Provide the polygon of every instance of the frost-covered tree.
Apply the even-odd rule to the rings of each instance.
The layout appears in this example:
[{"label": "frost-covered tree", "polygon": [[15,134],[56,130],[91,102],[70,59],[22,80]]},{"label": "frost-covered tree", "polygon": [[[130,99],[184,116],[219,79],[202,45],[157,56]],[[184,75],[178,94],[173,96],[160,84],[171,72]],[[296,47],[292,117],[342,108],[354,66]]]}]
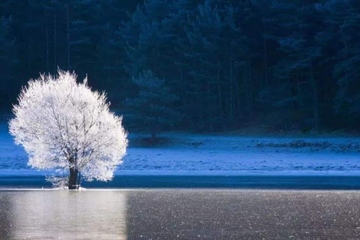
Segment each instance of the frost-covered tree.
[{"label": "frost-covered tree", "polygon": [[75,74],[59,70],[57,76],[41,75],[39,79],[29,81],[26,87],[22,89],[18,99],[19,103],[12,108],[15,116],[9,123],[10,132],[14,137],[17,144],[22,145],[29,156],[29,165],[35,168],[44,169],[69,170],[68,186],[70,190],[78,188],[80,180],[80,174],[86,181],[97,180],[106,181],[111,179],[116,166],[122,162],[122,158],[125,154],[127,145],[127,135],[122,125],[122,118],[116,116],[109,111],[109,103],[107,103],[105,94],[94,91],[88,86],[86,78],[82,83],[77,83]]}]

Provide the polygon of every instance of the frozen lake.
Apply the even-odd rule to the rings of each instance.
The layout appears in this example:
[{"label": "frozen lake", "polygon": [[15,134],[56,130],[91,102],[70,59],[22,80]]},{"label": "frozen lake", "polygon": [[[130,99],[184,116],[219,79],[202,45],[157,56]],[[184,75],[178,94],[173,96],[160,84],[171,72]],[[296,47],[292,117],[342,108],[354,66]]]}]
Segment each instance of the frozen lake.
[{"label": "frozen lake", "polygon": [[[112,181],[104,182],[95,181],[93,182],[83,182],[82,186],[86,188],[116,189],[163,188],[203,188],[222,189],[226,188],[231,189],[269,189],[326,190],[360,190],[360,176],[318,176],[307,175],[303,176],[295,175],[265,175],[221,176],[214,176],[160,175],[159,176],[153,175],[124,175],[122,176],[115,176]],[[0,189],[19,188],[35,188],[39,189],[44,188],[48,189],[51,188],[51,184],[45,180],[45,176],[11,176],[0,176]]]},{"label": "frozen lake", "polygon": [[88,190],[80,191],[32,190],[0,191],[0,233],[1,239],[260,239],[264,238],[269,239],[360,239],[360,191],[292,191],[270,190],[200,190],[159,189],[157,190]]}]

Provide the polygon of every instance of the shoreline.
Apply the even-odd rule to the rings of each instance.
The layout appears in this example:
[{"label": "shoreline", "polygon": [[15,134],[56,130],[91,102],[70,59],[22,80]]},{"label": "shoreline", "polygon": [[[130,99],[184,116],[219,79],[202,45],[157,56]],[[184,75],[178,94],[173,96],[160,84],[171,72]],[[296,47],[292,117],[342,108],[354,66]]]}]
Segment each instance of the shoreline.
[{"label": "shoreline", "polygon": [[[95,181],[93,182],[84,182],[80,185],[85,188],[94,189],[162,189],[242,189],[279,190],[360,190],[360,176],[286,176],[264,175],[257,176],[253,175],[243,176],[178,176],[136,176],[129,175],[125,176],[115,176],[112,181],[104,182]],[[0,189],[26,189],[35,188],[39,189],[43,188],[48,189],[52,189],[51,183],[45,181],[45,177],[41,176],[0,176]]]},{"label": "shoreline", "polygon": [[[259,179],[267,177],[274,179],[278,178],[309,179],[327,179],[331,187],[353,188],[358,189],[350,180],[360,181],[356,178],[360,175],[360,153],[357,149],[360,145],[360,138],[352,137],[283,137],[262,137],[214,135],[178,133],[165,133],[158,136],[169,140],[165,145],[141,147],[129,146],[123,164],[118,167],[114,174],[116,179],[135,179],[136,184],[129,181],[125,184],[118,182],[111,181],[99,184],[105,188],[116,187],[157,187],[161,186],[178,187],[188,187],[187,180],[192,179],[197,181],[190,186],[198,187],[233,187],[238,188],[247,187],[242,183],[231,183],[230,179],[254,179]],[[13,186],[47,186],[52,186],[45,181],[45,177],[55,172],[31,169],[27,164],[28,156],[20,146],[16,146],[8,132],[3,129],[0,133],[0,187],[11,179]],[[347,180],[338,186],[330,178],[342,178]],[[129,136],[130,142],[135,138],[140,138],[144,135],[133,134]],[[164,179],[179,179],[173,182],[174,186],[169,185]],[[267,186],[266,182],[257,181],[258,186]],[[281,183],[280,187],[286,186],[286,183]],[[328,187],[324,182],[324,187]]]}]

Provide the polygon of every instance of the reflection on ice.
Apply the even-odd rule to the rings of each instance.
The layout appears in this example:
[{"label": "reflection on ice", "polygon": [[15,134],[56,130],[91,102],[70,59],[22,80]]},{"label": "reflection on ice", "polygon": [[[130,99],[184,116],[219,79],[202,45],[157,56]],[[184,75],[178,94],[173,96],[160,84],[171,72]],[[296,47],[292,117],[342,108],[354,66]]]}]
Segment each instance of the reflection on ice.
[{"label": "reflection on ice", "polygon": [[220,239],[336,239],[360,239],[360,191],[321,191],[241,190],[200,190],[165,189],[153,190],[144,189],[142,190],[117,190],[71,192],[67,191],[0,191],[0,239],[38,239],[44,240],[53,239]]},{"label": "reflection on ice", "polygon": [[111,191],[30,191],[26,192],[9,192],[0,199],[0,204],[2,209],[8,209],[11,215],[11,232],[7,235],[12,239],[114,239],[126,239],[126,208],[126,192]]},{"label": "reflection on ice", "polygon": [[11,235],[12,221],[11,217],[12,215],[10,207],[11,201],[10,197],[7,195],[0,195],[0,238],[9,239],[10,239]]}]

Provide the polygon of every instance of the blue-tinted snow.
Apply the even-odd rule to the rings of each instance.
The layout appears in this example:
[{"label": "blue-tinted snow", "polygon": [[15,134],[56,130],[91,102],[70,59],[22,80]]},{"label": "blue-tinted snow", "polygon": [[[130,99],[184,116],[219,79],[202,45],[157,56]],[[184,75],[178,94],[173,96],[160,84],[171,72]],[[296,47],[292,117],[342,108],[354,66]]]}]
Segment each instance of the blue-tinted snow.
[{"label": "blue-tinted snow", "polygon": [[[286,148],[258,147],[259,143],[263,144],[272,143],[284,143],[300,139],[296,138],[232,137],[213,135],[174,134],[163,135],[171,139],[171,143],[165,147],[144,148],[132,147],[128,148],[124,162],[114,174],[119,175],[356,175],[360,174],[360,153],[356,151],[337,151],[333,148],[314,148],[310,147],[298,148]],[[0,124],[0,175],[43,175],[48,173],[32,169],[27,166],[27,155],[21,147],[14,144],[13,139],[9,134],[6,124]],[[305,142],[328,142],[332,144],[355,144],[359,143],[359,138],[305,138]]]}]

